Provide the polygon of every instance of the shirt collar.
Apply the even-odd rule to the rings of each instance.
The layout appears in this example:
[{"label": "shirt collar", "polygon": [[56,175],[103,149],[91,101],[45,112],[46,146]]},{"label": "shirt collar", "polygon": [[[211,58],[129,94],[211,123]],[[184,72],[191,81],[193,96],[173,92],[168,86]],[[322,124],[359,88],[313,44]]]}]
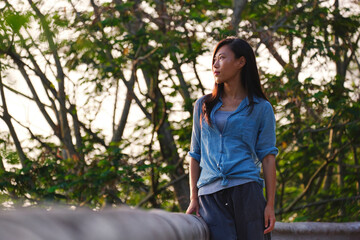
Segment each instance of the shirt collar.
[{"label": "shirt collar", "polygon": [[[255,95],[253,97],[253,102],[255,103],[259,103],[260,102],[260,98]],[[245,101],[246,105],[249,105],[249,100],[247,95],[243,101]],[[222,104],[222,98],[220,95],[219,100]]]},{"label": "shirt collar", "polygon": [[256,103],[259,103],[260,102],[260,98],[258,96],[254,95],[253,97],[253,101]]}]

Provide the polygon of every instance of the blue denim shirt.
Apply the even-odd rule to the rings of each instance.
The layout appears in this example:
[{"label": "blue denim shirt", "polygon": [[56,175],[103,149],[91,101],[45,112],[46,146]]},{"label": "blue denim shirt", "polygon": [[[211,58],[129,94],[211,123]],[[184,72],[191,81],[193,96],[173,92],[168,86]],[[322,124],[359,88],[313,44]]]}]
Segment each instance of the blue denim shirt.
[{"label": "blue denim shirt", "polygon": [[272,107],[268,101],[254,96],[254,106],[253,111],[249,114],[249,101],[247,97],[243,100],[236,110],[229,116],[222,132],[220,132],[216,126],[214,114],[221,106],[222,102],[221,97],[214,107],[210,115],[211,123],[210,127],[203,117],[201,125],[200,121],[201,112],[204,96],[197,100],[194,108],[191,144],[189,155],[199,162],[201,171],[199,179],[197,183],[198,188],[213,182],[218,179],[222,179],[221,185],[226,186],[229,178],[236,178],[251,179],[258,182],[263,186],[263,179],[260,177],[261,163],[265,156],[269,154],[277,155],[278,150],[275,146],[276,141],[275,130],[275,119]]}]

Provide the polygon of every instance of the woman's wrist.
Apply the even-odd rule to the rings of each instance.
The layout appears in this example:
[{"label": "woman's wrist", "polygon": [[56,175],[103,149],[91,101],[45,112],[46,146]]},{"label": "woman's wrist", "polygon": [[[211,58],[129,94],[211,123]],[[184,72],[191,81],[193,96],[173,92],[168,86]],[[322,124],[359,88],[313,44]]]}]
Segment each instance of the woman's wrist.
[{"label": "woman's wrist", "polygon": [[198,201],[198,196],[193,196],[195,197],[190,197],[190,201],[194,201],[194,200]]},{"label": "woman's wrist", "polygon": [[274,202],[272,201],[267,201],[266,204],[267,207],[271,207],[274,208]]}]

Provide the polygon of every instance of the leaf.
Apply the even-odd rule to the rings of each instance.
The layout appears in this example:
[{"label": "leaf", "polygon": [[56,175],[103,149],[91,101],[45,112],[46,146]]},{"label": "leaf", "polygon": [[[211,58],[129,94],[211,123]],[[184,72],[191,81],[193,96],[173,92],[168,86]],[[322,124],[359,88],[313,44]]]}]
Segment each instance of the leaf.
[{"label": "leaf", "polygon": [[18,33],[22,26],[25,26],[29,21],[29,16],[23,15],[17,12],[13,13],[14,12],[10,13],[5,17],[5,19],[8,24],[12,29],[15,33]]}]

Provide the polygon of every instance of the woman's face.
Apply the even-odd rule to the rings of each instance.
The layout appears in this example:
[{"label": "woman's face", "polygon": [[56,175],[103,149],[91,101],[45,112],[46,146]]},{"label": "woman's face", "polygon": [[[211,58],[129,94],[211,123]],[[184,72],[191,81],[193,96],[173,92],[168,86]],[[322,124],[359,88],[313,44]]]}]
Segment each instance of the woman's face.
[{"label": "woman's face", "polygon": [[245,63],[245,57],[235,58],[235,54],[232,51],[228,46],[229,45],[224,45],[219,49],[215,55],[213,60],[213,64],[212,68],[214,76],[216,83],[220,84],[221,83],[228,83],[232,81],[239,81],[240,77],[241,70]]}]

